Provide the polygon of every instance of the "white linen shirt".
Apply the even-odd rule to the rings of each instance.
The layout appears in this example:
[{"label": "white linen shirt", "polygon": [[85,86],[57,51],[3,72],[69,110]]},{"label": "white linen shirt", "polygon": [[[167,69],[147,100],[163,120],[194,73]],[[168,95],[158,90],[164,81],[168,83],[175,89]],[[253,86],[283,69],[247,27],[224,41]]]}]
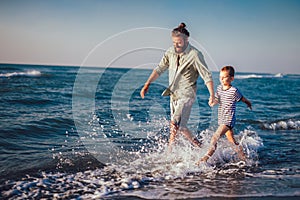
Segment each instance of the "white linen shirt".
[{"label": "white linen shirt", "polygon": [[212,75],[208,68],[206,64],[203,56],[201,52],[191,45],[189,43],[184,52],[180,54],[180,57],[178,69],[177,68],[177,58],[178,54],[175,51],[174,47],[170,47],[165,53],[159,64],[155,69],[158,74],[160,75],[168,69],[169,69],[169,84],[171,85],[170,89],[175,95],[177,99],[182,98],[196,98],[197,80],[200,75],[203,80],[205,84],[212,80]]}]

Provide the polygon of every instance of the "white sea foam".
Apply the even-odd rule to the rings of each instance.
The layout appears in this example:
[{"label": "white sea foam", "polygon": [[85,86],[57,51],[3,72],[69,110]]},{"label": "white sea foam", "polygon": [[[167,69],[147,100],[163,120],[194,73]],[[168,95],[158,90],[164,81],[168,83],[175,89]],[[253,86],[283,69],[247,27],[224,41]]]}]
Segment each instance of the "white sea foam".
[{"label": "white sea foam", "polygon": [[282,78],[283,76],[283,74],[282,73],[278,73],[276,74],[266,75],[256,74],[240,75],[236,75],[235,78],[238,79],[242,79],[257,78]]},{"label": "white sea foam", "polygon": [[263,128],[269,130],[287,130],[294,129],[299,130],[300,128],[300,122],[299,120],[295,120],[289,119],[290,120],[286,120],[270,123],[265,123],[263,124]]},{"label": "white sea foam", "polygon": [[22,72],[16,72],[6,73],[2,73],[1,72],[0,77],[6,77],[21,76],[40,76],[41,74],[41,72],[36,70],[28,70],[30,71]]},{"label": "white sea foam", "polygon": [[[210,145],[210,140],[214,132],[208,129],[201,132],[200,135],[203,141],[203,145],[200,149],[192,147],[190,143],[185,138],[181,137],[177,140],[177,145],[172,148],[172,152],[169,152],[166,142],[161,144],[157,147],[158,151],[152,151],[148,154],[142,155],[137,159],[130,163],[121,166],[125,166],[124,170],[130,170],[130,166],[134,172],[138,172],[144,174],[151,172],[152,176],[156,178],[166,177],[173,178],[185,176],[188,173],[207,173],[213,171],[216,165],[222,165],[230,163],[235,163],[240,161],[237,155],[225,137],[220,139],[217,149],[213,156],[209,160],[207,164],[203,163],[198,166],[195,164],[201,157],[205,155]],[[262,147],[263,145],[262,139],[258,136],[256,132],[250,129],[246,129],[238,135],[238,140],[247,155],[247,159],[245,165],[251,165],[256,164],[258,155],[257,154],[258,149]]]}]

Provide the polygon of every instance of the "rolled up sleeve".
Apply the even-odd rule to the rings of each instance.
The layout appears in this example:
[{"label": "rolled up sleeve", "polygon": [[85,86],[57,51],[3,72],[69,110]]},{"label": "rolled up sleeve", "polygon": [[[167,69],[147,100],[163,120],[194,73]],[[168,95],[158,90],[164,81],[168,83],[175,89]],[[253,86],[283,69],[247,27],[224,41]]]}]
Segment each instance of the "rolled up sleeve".
[{"label": "rolled up sleeve", "polygon": [[155,67],[156,72],[160,75],[168,69],[169,65],[169,60],[168,51],[167,51],[162,58],[160,62],[156,68]]},{"label": "rolled up sleeve", "polygon": [[195,66],[199,74],[203,80],[206,85],[208,82],[212,81],[212,74],[208,68],[204,59],[204,57],[202,53],[198,51],[197,52],[196,54],[195,52],[195,57],[194,62],[195,60]]}]

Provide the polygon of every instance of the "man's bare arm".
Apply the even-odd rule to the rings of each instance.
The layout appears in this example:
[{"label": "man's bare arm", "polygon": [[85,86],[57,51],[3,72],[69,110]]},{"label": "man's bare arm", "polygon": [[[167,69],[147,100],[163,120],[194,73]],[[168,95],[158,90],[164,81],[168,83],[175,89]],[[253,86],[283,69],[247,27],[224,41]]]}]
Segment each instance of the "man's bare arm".
[{"label": "man's bare arm", "polygon": [[145,96],[145,95],[148,91],[150,84],[156,80],[159,76],[159,74],[155,71],[157,70],[153,70],[153,71],[144,85],[140,92],[140,95],[143,99]]}]

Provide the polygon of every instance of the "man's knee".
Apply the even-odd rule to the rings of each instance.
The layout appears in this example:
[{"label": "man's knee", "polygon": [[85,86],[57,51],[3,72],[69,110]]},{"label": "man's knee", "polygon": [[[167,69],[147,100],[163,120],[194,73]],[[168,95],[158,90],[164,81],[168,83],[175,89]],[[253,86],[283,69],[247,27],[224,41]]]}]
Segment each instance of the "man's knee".
[{"label": "man's knee", "polygon": [[170,124],[170,130],[172,134],[176,134],[176,133],[179,128],[179,126],[173,121],[171,121]]},{"label": "man's knee", "polygon": [[184,132],[190,132],[188,128],[186,127],[179,126],[179,128],[178,126],[179,131]]},{"label": "man's knee", "polygon": [[174,122],[176,121],[171,121],[170,124],[171,127],[174,127],[178,129],[179,128],[178,123]]}]

